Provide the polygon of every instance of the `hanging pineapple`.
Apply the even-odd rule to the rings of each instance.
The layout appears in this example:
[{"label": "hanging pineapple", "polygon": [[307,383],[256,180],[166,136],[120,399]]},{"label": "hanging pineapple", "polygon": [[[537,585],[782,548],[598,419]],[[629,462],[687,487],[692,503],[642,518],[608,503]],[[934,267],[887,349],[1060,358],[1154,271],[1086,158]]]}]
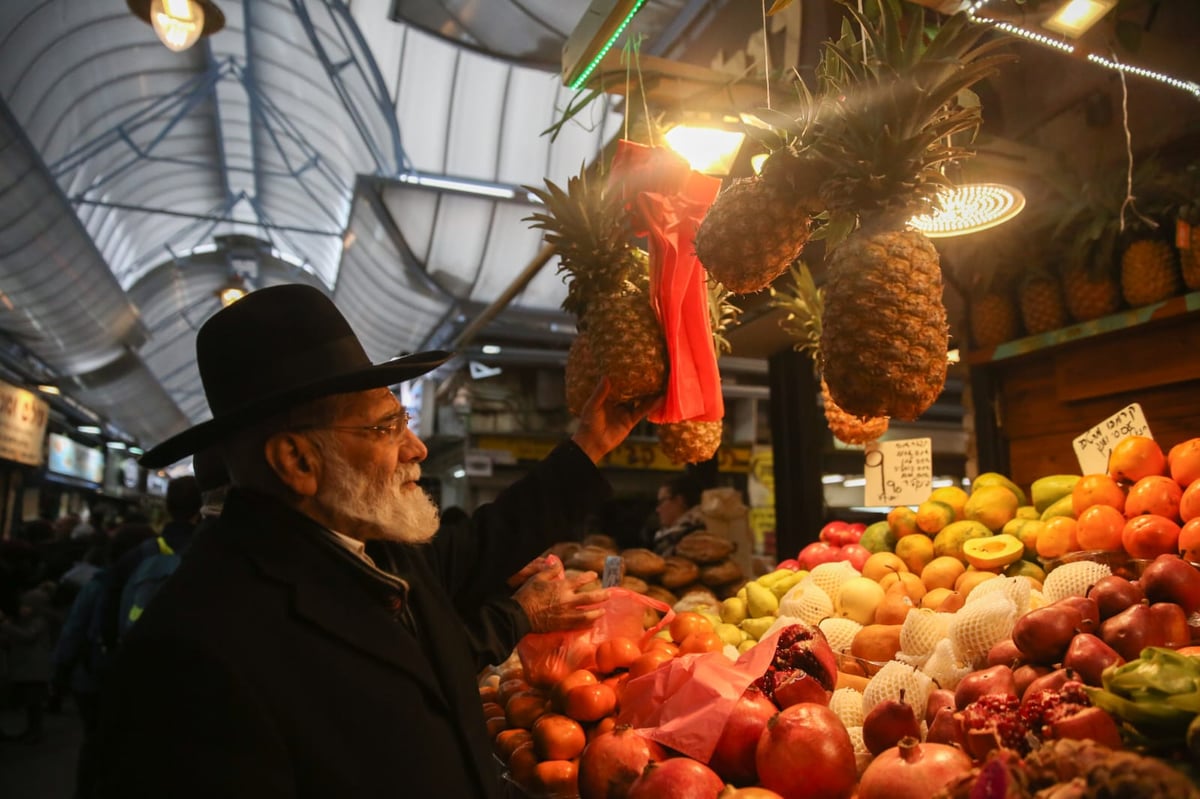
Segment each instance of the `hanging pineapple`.
[{"label": "hanging pineapple", "polygon": [[1190,291],[1200,290],[1200,202],[1195,202],[1181,207],[1177,227],[1177,244],[1180,261],[1181,275],[1186,288]]},{"label": "hanging pineapple", "polygon": [[723,191],[710,208],[697,232],[695,241],[696,253],[707,270],[732,293],[745,294],[759,291],[767,287],[797,259],[810,238],[813,215],[823,210],[816,191],[828,171],[825,164],[805,149],[805,141],[815,105],[800,82],[802,114],[794,119],[778,112],[762,112],[763,116],[780,125],[777,136],[769,136],[764,143],[773,146],[758,175],[736,181]]},{"label": "hanging pineapple", "polygon": [[1035,266],[1026,272],[1019,289],[1019,304],[1023,326],[1030,336],[1065,327],[1068,321],[1062,286],[1058,278],[1043,266]]},{"label": "hanging pineapple", "polygon": [[568,180],[566,191],[548,180],[545,189],[526,187],[544,203],[544,209],[527,217],[532,227],[546,230],[546,240],[557,249],[568,292],[562,307],[576,316],[579,334],[568,355],[565,374],[568,409],[576,415],[594,387],[598,376],[608,376],[614,397],[624,401],[661,394],[666,377],[666,354],[662,331],[649,297],[648,261],[646,253],[630,245],[631,236],[621,199],[607,196],[601,183],[590,179],[585,171]]},{"label": "hanging pineapple", "polygon": [[[657,425],[656,429],[662,451],[671,461],[678,464],[698,463],[710,460],[716,453],[721,443],[723,432],[723,421],[718,419],[713,421],[690,420]],[[731,346],[724,334],[735,325],[742,310],[730,301],[731,293],[709,274],[707,282],[709,315],[714,347],[717,357],[731,351]]]},{"label": "hanging pineapple", "polygon": [[[791,269],[791,280],[779,289],[771,288],[771,304],[786,311],[787,315],[780,325],[795,339],[794,347],[809,354],[814,360],[814,366],[820,362],[821,319],[823,302],[821,292],[816,286],[810,271],[803,262],[797,262]],[[889,422],[888,417],[858,417],[841,409],[832,397],[823,378],[821,384],[823,408],[828,426],[835,438],[847,444],[864,444],[878,439],[887,431]]]},{"label": "hanging pineapple", "polygon": [[857,216],[858,228],[828,253],[821,341],[822,371],[834,401],[847,412],[860,416],[916,419],[934,402],[944,386],[947,368],[948,330],[938,252],[924,234],[907,227],[907,220],[934,209],[939,191],[948,182],[939,168],[946,162],[969,154],[950,142],[953,134],[974,131],[981,121],[978,105],[958,105],[958,94],[993,71],[1005,57],[988,54],[998,42],[978,44],[987,29],[969,24],[965,14],[956,14],[927,39],[923,10],[906,4],[902,27],[899,7],[890,0],[875,0],[876,20],[871,20],[846,3],[863,36],[859,41],[849,20],[844,21],[840,40],[827,43],[820,70],[827,94],[838,98],[831,120],[823,121],[813,146],[831,165],[834,173],[820,187],[834,227],[837,220]]}]

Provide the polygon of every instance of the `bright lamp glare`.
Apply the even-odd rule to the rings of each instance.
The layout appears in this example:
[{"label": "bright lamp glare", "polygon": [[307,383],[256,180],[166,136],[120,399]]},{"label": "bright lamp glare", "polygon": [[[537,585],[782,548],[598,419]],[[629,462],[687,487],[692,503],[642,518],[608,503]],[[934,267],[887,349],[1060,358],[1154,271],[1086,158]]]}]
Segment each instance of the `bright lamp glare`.
[{"label": "bright lamp glare", "polygon": [[188,49],[200,38],[204,27],[204,9],[193,0],[152,0],[150,10],[151,23],[160,40],[170,50],[178,52]]},{"label": "bright lamp glare", "polygon": [[1070,0],[1042,24],[1047,28],[1070,38],[1079,38],[1115,6],[1117,0]]},{"label": "bright lamp glare", "polygon": [[721,175],[728,174],[744,137],[744,133],[714,128],[709,128],[686,125],[678,125],[667,132],[664,138],[669,146],[688,161],[693,170],[706,174]]},{"label": "bright lamp glare", "polygon": [[243,288],[231,286],[222,289],[217,293],[222,307],[227,307],[245,296],[246,292]]},{"label": "bright lamp glare", "polygon": [[999,184],[982,183],[978,184],[965,184],[942,193],[941,200],[942,208],[931,215],[914,217],[909,224],[930,238],[957,236],[989,229],[1010,220],[1022,211],[1025,204],[1024,195],[1017,189]]}]

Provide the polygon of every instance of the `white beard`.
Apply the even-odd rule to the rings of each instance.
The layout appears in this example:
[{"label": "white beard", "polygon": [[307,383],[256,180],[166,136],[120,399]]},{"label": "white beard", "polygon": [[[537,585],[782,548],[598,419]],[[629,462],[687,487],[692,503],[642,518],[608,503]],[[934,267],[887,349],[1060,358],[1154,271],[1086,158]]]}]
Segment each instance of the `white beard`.
[{"label": "white beard", "polygon": [[353,466],[344,458],[338,444],[332,442],[322,450],[328,466],[328,481],[316,495],[319,502],[342,517],[369,526],[371,537],[407,543],[423,543],[429,541],[439,529],[439,512],[431,497],[424,491],[411,485],[420,477],[420,465],[415,463],[401,464],[398,470],[386,478],[373,480],[359,476]]}]

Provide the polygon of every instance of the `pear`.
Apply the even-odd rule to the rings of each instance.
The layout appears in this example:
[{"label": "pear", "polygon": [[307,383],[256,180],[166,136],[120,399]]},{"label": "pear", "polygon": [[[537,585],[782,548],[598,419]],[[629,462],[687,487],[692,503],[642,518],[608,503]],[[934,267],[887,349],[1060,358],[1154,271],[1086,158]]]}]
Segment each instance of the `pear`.
[{"label": "pear", "polygon": [[1063,666],[1076,671],[1084,684],[1096,687],[1102,686],[1101,675],[1104,669],[1111,665],[1121,665],[1126,661],[1119,653],[1098,637],[1089,633],[1081,632],[1072,638],[1071,642],[1063,659]]},{"label": "pear", "polygon": [[1111,575],[1100,578],[1089,590],[1086,596],[1096,601],[1101,620],[1106,620],[1131,606],[1140,602],[1144,597],[1142,589],[1138,584],[1118,575]]},{"label": "pear", "polygon": [[898,699],[886,699],[876,704],[863,720],[862,730],[864,742],[871,753],[876,756],[897,744],[901,738],[908,736],[920,739],[920,726],[912,706],[903,700],[905,691],[901,688]]},{"label": "pear", "polygon": [[998,665],[970,673],[960,681],[955,690],[955,705],[958,710],[962,710],[982,696],[995,694],[1017,696],[1013,670],[1008,665]]},{"label": "pear", "polygon": [[759,618],[776,615],[779,607],[779,598],[769,589],[755,582],[750,582],[745,585],[747,592],[747,610],[750,617]]},{"label": "pear", "polygon": [[1082,614],[1075,606],[1057,603],[1030,611],[1019,619],[1013,627],[1012,639],[1031,662],[1048,665],[1060,662],[1071,640],[1082,625]]},{"label": "pear", "polygon": [[852,619],[863,625],[873,624],[876,610],[884,598],[885,592],[874,579],[866,577],[855,577],[843,583],[838,593],[835,603],[835,611],[837,615]]},{"label": "pear", "polygon": [[909,611],[913,610],[915,606],[911,597],[903,584],[894,581],[887,589],[883,599],[875,609],[874,616],[874,622],[878,624],[902,624]]}]

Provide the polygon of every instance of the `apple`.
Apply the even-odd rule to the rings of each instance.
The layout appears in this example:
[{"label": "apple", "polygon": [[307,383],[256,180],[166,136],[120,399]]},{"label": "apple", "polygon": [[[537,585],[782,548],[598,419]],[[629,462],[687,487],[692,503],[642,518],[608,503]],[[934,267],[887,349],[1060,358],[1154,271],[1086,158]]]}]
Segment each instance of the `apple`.
[{"label": "apple", "polygon": [[858,543],[861,539],[867,528],[866,524],[862,522],[854,522],[849,524],[849,533],[851,537],[850,543]]},{"label": "apple", "polygon": [[803,569],[803,567],[799,560],[792,557],[781,562],[776,566],[776,570],[781,569],[788,569],[793,571],[797,571]]},{"label": "apple", "polygon": [[1164,554],[1155,558],[1153,562],[1146,567],[1139,579],[1140,586],[1151,603],[1170,602],[1180,605],[1186,616],[1200,610],[1200,570],[1174,554]]}]

